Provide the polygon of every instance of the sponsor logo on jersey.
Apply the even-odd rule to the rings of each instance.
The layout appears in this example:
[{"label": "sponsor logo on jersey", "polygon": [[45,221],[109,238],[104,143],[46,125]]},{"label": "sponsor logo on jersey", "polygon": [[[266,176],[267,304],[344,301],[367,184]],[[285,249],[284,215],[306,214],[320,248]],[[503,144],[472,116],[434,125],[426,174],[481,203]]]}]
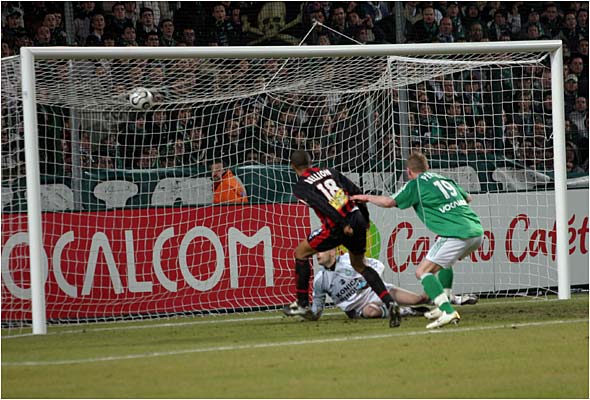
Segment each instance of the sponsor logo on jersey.
[{"label": "sponsor logo on jersey", "polygon": [[438,209],[441,213],[445,213],[459,206],[466,206],[469,204],[463,199],[459,200],[456,200],[452,202],[448,203],[443,206],[438,208]]}]

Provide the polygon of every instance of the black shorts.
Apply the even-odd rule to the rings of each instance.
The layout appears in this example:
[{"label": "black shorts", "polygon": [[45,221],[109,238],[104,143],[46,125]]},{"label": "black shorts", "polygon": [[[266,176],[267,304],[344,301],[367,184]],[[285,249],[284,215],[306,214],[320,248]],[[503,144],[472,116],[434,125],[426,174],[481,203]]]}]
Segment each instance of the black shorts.
[{"label": "black shorts", "polygon": [[344,245],[348,249],[351,254],[364,254],[366,250],[366,239],[369,223],[359,210],[354,210],[347,218],[347,222],[353,229],[353,236],[348,236],[344,234],[341,227],[336,227],[330,230],[324,226],[315,230],[309,235],[307,240],[312,248],[319,252],[326,251],[335,248],[340,245]]}]

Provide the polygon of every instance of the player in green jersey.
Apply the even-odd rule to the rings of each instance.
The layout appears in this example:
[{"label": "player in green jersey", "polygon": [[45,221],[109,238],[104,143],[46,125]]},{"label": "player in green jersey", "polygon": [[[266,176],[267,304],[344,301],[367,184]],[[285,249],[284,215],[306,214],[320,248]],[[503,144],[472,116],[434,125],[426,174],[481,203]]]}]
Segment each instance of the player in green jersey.
[{"label": "player in green jersey", "polygon": [[428,329],[441,327],[450,323],[459,323],[460,316],[450,303],[451,291],[453,279],[453,265],[477,249],[483,241],[483,230],[479,218],[470,207],[471,196],[452,180],[429,170],[428,161],[422,153],[412,153],[407,160],[406,170],[410,180],[393,196],[356,195],[351,198],[358,202],[370,202],[378,206],[387,208],[396,207],[403,209],[413,207],[419,218],[438,238],[416,270],[416,277],[420,280],[425,292],[438,308],[424,316],[435,320],[426,326]]}]

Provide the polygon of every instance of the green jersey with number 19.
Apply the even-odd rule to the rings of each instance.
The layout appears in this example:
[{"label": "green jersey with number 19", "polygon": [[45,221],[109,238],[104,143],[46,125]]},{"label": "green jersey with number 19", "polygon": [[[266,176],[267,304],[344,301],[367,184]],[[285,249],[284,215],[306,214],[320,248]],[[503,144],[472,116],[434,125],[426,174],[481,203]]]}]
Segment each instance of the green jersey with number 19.
[{"label": "green jersey with number 19", "polygon": [[483,235],[483,230],[479,218],[470,207],[467,201],[468,194],[451,179],[432,172],[422,172],[417,178],[406,183],[396,194],[392,195],[400,209],[413,207],[420,219],[429,230],[442,237],[452,237],[464,239]]}]

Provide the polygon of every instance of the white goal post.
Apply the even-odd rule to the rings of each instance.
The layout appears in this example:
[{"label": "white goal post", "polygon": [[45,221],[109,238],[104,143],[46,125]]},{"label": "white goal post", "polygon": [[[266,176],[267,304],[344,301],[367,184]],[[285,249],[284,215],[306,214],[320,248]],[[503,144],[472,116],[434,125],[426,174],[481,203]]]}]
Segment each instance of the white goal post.
[{"label": "white goal post", "polygon": [[464,54],[491,54],[531,52],[542,52],[550,54],[551,90],[553,137],[554,176],[556,235],[556,256],[558,291],[558,299],[568,299],[570,295],[570,284],[568,260],[568,223],[565,144],[565,127],[563,89],[563,70],[561,41],[542,41],[501,42],[487,43],[453,43],[353,46],[254,47],[208,47],[204,48],[170,47],[143,48],[139,47],[100,48],[50,47],[21,49],[22,92],[25,146],[28,229],[30,255],[33,328],[33,334],[46,334],[45,294],[44,289],[42,216],[38,143],[38,125],[36,109],[36,76],[35,63],[41,60],[128,59],[177,59],[182,58],[205,59],[249,59],[268,58],[279,59],[302,58],[386,57],[390,56],[407,57]]}]

